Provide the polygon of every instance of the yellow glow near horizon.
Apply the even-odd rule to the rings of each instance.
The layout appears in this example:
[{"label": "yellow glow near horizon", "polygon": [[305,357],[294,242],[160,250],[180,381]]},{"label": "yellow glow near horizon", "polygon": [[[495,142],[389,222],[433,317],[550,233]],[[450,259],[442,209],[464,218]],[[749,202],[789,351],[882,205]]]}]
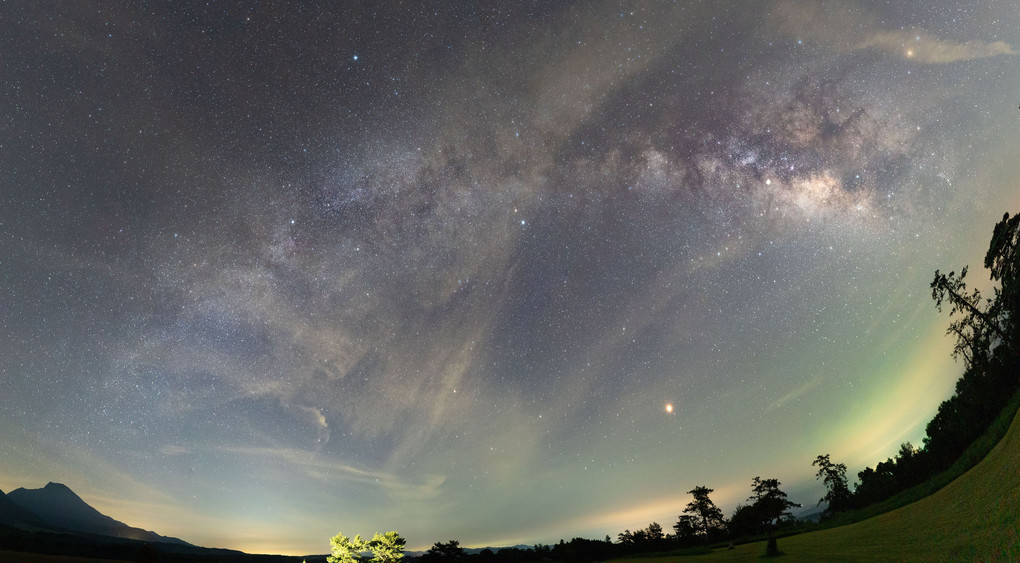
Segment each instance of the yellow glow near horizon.
[{"label": "yellow glow near horizon", "polygon": [[952,360],[942,324],[931,326],[923,341],[910,356],[889,366],[894,372],[889,377],[898,377],[897,384],[891,387],[881,386],[871,399],[863,402],[853,417],[859,421],[867,421],[867,426],[846,423],[830,443],[841,446],[833,451],[833,456],[844,460],[849,467],[872,466],[896,450],[900,443],[907,441],[916,442],[939,404],[950,396],[962,368]]},{"label": "yellow glow near horizon", "polygon": [[[613,535],[626,529],[640,529],[655,521],[660,522],[666,530],[670,529],[680,511],[690,502],[692,497],[686,493],[661,498],[635,506],[629,506],[612,509],[603,514],[590,515],[566,520],[558,524],[559,528],[570,531],[579,531],[595,529],[605,529],[616,530]],[[744,500],[748,493],[748,483],[742,481],[714,489],[711,497],[717,506],[726,507]]]}]

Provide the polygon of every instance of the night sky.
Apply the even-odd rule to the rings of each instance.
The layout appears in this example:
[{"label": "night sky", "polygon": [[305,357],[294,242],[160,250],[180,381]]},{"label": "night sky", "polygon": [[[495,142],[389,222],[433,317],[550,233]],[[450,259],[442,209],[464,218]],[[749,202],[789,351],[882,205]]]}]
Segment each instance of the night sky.
[{"label": "night sky", "polygon": [[669,530],[698,484],[728,513],[749,495],[752,476],[777,477],[793,500],[812,507],[823,493],[810,462],[824,452],[856,471],[893,455],[904,440],[919,445],[926,424],[962,372],[929,294],[933,272],[970,266],[975,281],[995,221],[1020,209],[1020,5],[1012,2],[823,3],[493,2],[119,3],[21,1],[0,6],[0,490],[64,482],[99,510],[122,521],[199,544],[273,553],[325,553],[330,535],[398,530],[413,549],[456,538],[465,546],[547,543],[576,536],[600,538],[657,521]]}]

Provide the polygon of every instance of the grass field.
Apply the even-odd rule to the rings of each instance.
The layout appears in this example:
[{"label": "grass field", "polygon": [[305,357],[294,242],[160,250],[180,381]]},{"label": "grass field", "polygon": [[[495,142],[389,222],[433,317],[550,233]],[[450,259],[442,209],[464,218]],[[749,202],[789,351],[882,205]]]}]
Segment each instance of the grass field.
[{"label": "grass field", "polygon": [[[1013,420],[1005,436],[982,461],[958,478],[930,496],[898,509],[853,524],[779,539],[779,548],[784,554],[778,561],[825,561],[840,562],[863,561],[1020,561],[1020,415]],[[674,556],[629,558],[617,561],[631,563],[651,563],[754,560],[762,556],[766,548],[763,541],[715,551],[711,554],[689,557]]]}]

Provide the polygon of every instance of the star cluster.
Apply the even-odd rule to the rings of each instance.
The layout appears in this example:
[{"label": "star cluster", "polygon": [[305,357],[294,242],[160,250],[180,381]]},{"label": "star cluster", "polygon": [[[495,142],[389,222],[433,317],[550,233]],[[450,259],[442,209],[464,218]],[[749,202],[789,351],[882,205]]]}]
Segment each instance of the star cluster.
[{"label": "star cluster", "polygon": [[334,533],[398,529],[415,548],[454,536],[467,546],[545,542],[581,535],[600,537],[657,520],[668,528],[694,485],[712,486],[724,509],[743,499],[753,475],[775,475],[806,505],[819,496],[809,461],[826,451],[855,471],[915,440],[959,373],[926,289],[933,269],[978,262],[994,218],[1017,206],[1015,15],[1007,5],[940,2],[919,13],[895,6],[780,1],[767,3],[526,3],[510,7],[418,3],[269,5],[245,3],[4,6],[0,108],[0,320],[4,397],[0,402],[0,488],[60,480],[118,519],[205,545],[267,552],[318,553]]}]

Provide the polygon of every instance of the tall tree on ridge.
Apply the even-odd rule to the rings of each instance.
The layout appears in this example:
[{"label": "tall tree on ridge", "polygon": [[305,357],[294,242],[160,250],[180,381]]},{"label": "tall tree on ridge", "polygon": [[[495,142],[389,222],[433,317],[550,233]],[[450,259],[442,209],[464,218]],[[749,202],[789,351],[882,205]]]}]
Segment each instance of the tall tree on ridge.
[{"label": "tall tree on ridge", "polygon": [[694,499],[688,503],[682,513],[693,515],[697,529],[697,533],[705,538],[710,538],[725,527],[725,520],[722,512],[708,496],[714,490],[704,486],[698,486],[687,493],[693,495]]},{"label": "tall tree on ridge", "polygon": [[780,482],[775,478],[763,479],[756,475],[752,482],[753,495],[748,500],[754,501],[753,506],[762,517],[768,528],[769,536],[766,553],[771,556],[779,554],[776,539],[774,533],[779,524],[784,516],[792,516],[788,509],[801,506],[800,504],[789,501],[786,493],[779,489]]},{"label": "tall tree on ridge", "polygon": [[846,475],[846,465],[841,463],[837,464],[832,462],[829,454],[817,456],[816,460],[811,464],[819,468],[816,474],[816,479],[822,479],[827,491],[826,495],[821,498],[818,503],[829,502],[826,510],[828,514],[847,508],[851,495]]},{"label": "tall tree on ridge", "polygon": [[932,296],[938,310],[942,310],[943,302],[951,305],[950,316],[962,315],[951,323],[947,332],[958,337],[953,356],[963,355],[969,364],[987,361],[996,344],[1005,345],[1013,355],[1020,353],[1020,254],[1016,251],[1020,242],[1020,214],[1011,217],[1006,213],[1001,221],[995,225],[992,238],[983,264],[990,270],[991,280],[1000,284],[994,288],[994,298],[983,298],[979,289],[968,290],[964,280],[968,271],[967,267],[963,268],[958,277],[954,271],[944,274],[937,270],[931,284]]}]

